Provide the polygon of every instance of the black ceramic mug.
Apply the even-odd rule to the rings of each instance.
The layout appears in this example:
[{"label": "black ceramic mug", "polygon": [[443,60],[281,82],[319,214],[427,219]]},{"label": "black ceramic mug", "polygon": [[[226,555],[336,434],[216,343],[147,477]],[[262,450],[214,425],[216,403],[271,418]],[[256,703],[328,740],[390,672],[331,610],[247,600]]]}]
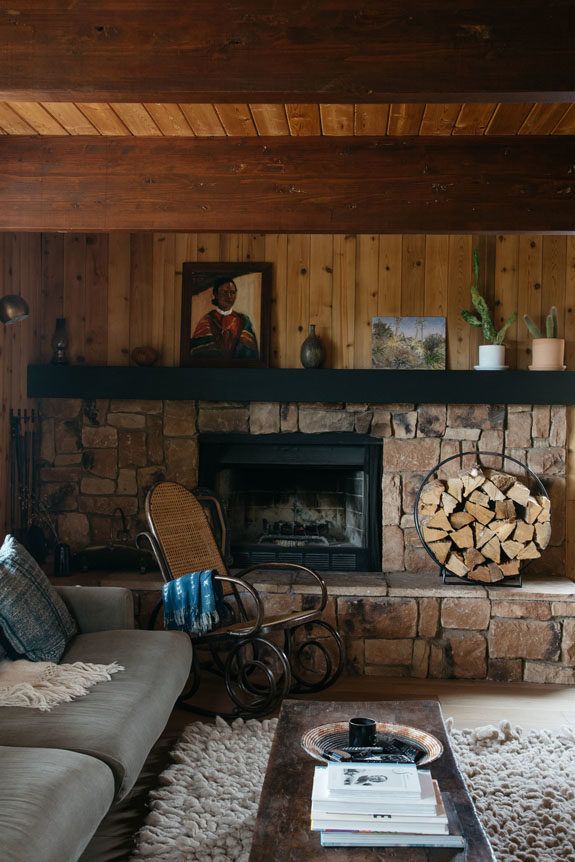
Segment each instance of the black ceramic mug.
[{"label": "black ceramic mug", "polygon": [[360,718],[354,718],[349,721],[349,743],[350,747],[369,747],[374,745],[376,740],[376,722],[372,719],[358,717]]}]

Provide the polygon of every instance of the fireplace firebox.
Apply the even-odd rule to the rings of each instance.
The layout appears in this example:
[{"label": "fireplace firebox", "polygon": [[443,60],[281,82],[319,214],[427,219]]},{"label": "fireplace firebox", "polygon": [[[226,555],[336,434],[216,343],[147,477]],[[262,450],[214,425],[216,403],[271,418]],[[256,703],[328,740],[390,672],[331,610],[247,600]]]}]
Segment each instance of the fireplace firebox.
[{"label": "fireplace firebox", "polygon": [[269,435],[205,434],[199,437],[199,481],[201,486],[213,489],[222,501],[229,519],[231,553],[235,567],[266,562],[295,562],[320,570],[345,571],[381,571],[381,462],[382,440],[364,435],[339,433],[313,434],[294,433]]}]

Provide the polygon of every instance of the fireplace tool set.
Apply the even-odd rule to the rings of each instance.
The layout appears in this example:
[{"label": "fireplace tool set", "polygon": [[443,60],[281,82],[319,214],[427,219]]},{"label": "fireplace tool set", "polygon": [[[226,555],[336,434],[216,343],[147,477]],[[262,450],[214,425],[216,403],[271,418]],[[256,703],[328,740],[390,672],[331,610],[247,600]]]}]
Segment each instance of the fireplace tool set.
[{"label": "fireplace tool set", "polygon": [[10,490],[8,522],[10,532],[18,538],[38,560],[43,559],[46,553],[46,541],[42,530],[38,524],[39,484],[39,471],[41,436],[39,411],[17,410],[10,409],[9,417],[10,433],[9,467],[10,479]]}]

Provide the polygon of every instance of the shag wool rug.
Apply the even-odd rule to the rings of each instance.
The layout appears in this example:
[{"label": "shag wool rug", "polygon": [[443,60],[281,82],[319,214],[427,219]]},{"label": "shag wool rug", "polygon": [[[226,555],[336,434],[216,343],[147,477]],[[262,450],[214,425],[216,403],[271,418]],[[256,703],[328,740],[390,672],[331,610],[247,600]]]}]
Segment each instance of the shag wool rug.
[{"label": "shag wool rug", "polygon": [[[132,862],[247,862],[263,777],[277,720],[237,722],[230,726],[218,719],[215,725],[195,723],[188,726],[172,754],[174,763],[161,775],[161,787],[152,793],[150,814],[138,835]],[[569,728],[558,731],[536,730],[524,731],[507,723],[470,730],[454,730],[449,722],[452,745],[477,810],[499,862],[564,862],[575,859],[575,733]]]}]

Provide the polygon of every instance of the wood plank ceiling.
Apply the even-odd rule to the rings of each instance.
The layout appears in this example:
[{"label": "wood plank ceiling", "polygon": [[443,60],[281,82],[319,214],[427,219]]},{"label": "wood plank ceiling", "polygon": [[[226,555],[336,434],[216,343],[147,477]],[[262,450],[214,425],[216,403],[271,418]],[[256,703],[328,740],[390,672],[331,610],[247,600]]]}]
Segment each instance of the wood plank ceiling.
[{"label": "wood plank ceiling", "polygon": [[575,103],[496,103],[390,104],[203,104],[100,102],[49,102],[11,101],[0,103],[0,134],[61,136],[70,135],[198,137],[248,136],[347,136],[356,135],[397,136],[502,135],[575,135]]}]

